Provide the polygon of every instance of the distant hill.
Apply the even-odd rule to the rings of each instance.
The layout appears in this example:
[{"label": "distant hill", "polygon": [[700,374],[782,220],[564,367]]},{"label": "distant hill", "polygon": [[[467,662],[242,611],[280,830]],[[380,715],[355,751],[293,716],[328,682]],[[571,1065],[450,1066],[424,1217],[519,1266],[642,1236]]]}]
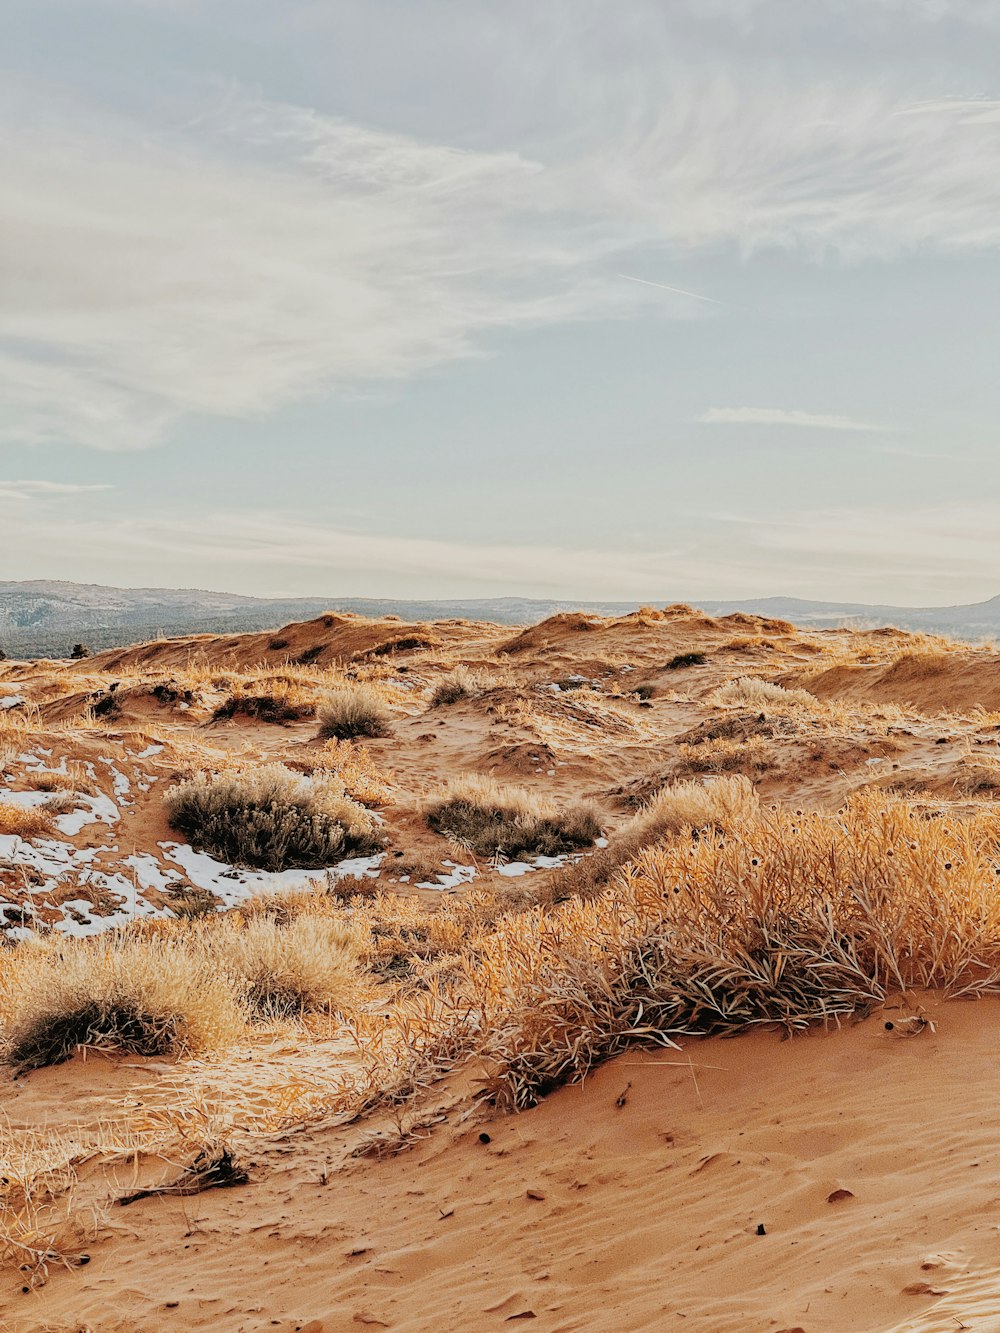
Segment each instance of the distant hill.
[{"label": "distant hill", "polygon": [[[195,589],[121,588],[64,581],[41,580],[21,582],[0,582],[0,647],[11,657],[67,656],[75,642],[84,641],[93,651],[157,638],[203,632],[248,632],[275,628],[291,621],[308,619],[328,610],[353,612],[369,616],[396,614],[407,620],[463,618],[515,625],[531,624],[560,611],[579,610],[599,615],[621,615],[650,603],[532,599],[512,596],[495,598],[430,600],[324,597],[269,599]],[[741,611],[790,620],[806,627],[873,627],[887,624],[973,640],[1000,636],[1000,596],[972,605],[920,608],[810,601],[795,598],[771,597],[725,601],[701,600],[698,604],[711,615]],[[678,600],[666,593],[659,603]]]}]

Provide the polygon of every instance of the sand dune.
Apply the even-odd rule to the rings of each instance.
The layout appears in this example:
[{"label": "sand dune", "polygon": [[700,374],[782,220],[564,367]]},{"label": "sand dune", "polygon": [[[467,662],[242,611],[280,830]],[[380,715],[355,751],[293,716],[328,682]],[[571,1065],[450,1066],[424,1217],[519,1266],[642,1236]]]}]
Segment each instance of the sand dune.
[{"label": "sand dune", "polygon": [[[352,1101],[343,1090],[365,1065],[383,1011],[416,1014],[454,981],[461,947],[508,911],[553,912],[577,895],[621,892],[617,869],[645,846],[635,812],[662,788],[745,776],[760,808],[831,815],[860,794],[901,801],[923,828],[949,828],[988,871],[1000,762],[996,654],[894,632],[811,631],[752,616],[711,617],[679,605],[610,619],[563,613],[524,630],[455,620],[419,624],[331,615],[262,635],[197,636],[114,650],[77,663],[0,663],[0,829],[0,929],[13,977],[26,950],[123,927],[154,940],[305,882],[316,899],[366,925],[377,961],[356,1010],[270,1018],[219,1049],[148,1057],[90,1050],[17,1079],[0,1071],[1,1136],[0,1237],[26,1234],[13,1165],[31,1182],[30,1223],[43,1249],[71,1203],[74,1261],[0,1265],[0,1329],[49,1330],[468,1330],[526,1322],[550,1330],[690,1329],[708,1333],[936,1333],[947,1328],[1000,1329],[993,1110],[997,1000],[959,1001],[915,990],[785,1041],[774,1026],[728,1039],[683,1037],[676,1051],[633,1047],[521,1114],[500,1117],[478,1098],[485,1058],[453,1061],[401,1096]],[[163,792],[193,772],[253,771],[275,762],[313,782],[334,771],[377,816],[385,848],[372,856],[274,872],[218,860],[170,827]],[[516,785],[557,813],[585,797],[604,831],[599,842],[550,855],[486,856],[436,832],[425,817],[427,796],[462,774]],[[121,1194],[173,1180],[206,1145],[225,1145],[247,1166],[249,1184],[117,1205]],[[372,689],[389,713],[389,735],[328,743],[315,716],[330,690]],[[702,847],[710,835],[739,844],[740,825],[718,832],[656,834]],[[482,949],[528,948],[516,934],[481,935]],[[481,918],[447,916],[468,895],[482,894]],[[459,685],[445,703],[436,694],[459,667]],[[17,831],[37,815],[43,832]]]}]

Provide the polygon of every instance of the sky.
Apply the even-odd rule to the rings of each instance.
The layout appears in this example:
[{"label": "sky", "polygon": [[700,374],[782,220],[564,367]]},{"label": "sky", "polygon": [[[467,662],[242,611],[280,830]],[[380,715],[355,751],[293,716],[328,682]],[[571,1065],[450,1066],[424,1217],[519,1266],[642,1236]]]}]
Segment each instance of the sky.
[{"label": "sky", "polygon": [[520,596],[672,602],[779,595],[912,605],[968,602],[1000,594],[1000,4],[987,0],[323,0],[5,0],[0,83],[0,579],[60,578],[127,586],[190,586],[264,595],[419,597]]}]

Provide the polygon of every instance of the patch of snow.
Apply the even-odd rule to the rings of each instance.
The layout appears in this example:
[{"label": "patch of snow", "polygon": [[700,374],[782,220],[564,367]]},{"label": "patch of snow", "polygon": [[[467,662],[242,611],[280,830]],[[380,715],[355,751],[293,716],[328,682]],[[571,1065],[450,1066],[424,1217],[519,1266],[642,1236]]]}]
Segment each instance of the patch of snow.
[{"label": "patch of snow", "polygon": [[97,822],[112,824],[119,820],[119,807],[105,794],[99,793],[91,796],[80,795],[76,798],[83,804],[81,808],[57,817],[54,822],[58,831],[66,836],[71,837],[79,833],[86,825]]},{"label": "patch of snow", "polygon": [[151,757],[162,752],[165,747],[161,744],[150,744],[143,750],[134,754],[132,757],[136,759],[142,759]]},{"label": "patch of snow", "polygon": [[376,877],[384,855],[346,859],[328,868],[314,869],[293,869],[277,872],[259,871],[234,867],[195,850],[189,844],[161,843],[165,856],[181,868],[192,885],[213,892],[229,908],[257,894],[298,887],[308,883],[323,882],[329,873],[336,878],[348,876]]},{"label": "patch of snow", "polygon": [[442,890],[454,889],[475,879],[478,873],[476,867],[458,864],[446,860],[442,864],[449,868],[449,873],[445,875],[437,875],[435,881],[426,881],[418,882],[414,887]]},{"label": "patch of snow", "polygon": [[0,697],[0,710],[7,711],[27,703],[26,697],[16,694]]}]

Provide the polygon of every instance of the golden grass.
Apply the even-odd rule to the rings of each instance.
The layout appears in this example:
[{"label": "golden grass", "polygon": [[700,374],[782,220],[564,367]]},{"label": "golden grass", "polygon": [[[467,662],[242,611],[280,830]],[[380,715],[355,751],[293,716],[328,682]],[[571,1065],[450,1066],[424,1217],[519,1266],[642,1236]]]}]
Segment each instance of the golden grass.
[{"label": "golden grass", "polygon": [[740,676],[717,688],[708,699],[710,703],[729,707],[736,706],[763,711],[779,708],[784,709],[802,706],[817,708],[821,701],[804,689],[788,689],[757,677]]},{"label": "golden grass", "polygon": [[20,1072],[63,1061],[81,1045],[124,1050],[147,1055],[210,1048],[233,1040],[243,1025],[230,981],[207,956],[199,956],[181,938],[145,937],[113,932],[94,940],[82,940],[18,949],[0,980],[0,1017],[3,1023],[3,1057]]},{"label": "golden grass", "polygon": [[425,816],[430,827],[474,855],[514,857],[524,854],[556,855],[591,844],[601,833],[602,813],[593,802],[579,801],[561,810],[550,799],[520,786],[501,783],[489,776],[470,775],[455,779],[425,803]]},{"label": "golden grass", "polygon": [[367,806],[372,807],[385,806],[391,799],[394,776],[393,772],[380,770],[368,749],[355,743],[332,738],[325,743],[320,767],[332,770],[349,796]]},{"label": "golden grass", "polygon": [[241,1003],[253,1013],[271,1017],[314,1011],[330,1011],[356,1004],[360,989],[360,946],[358,932],[342,921],[314,908],[281,923],[273,917],[255,913],[240,929],[214,930],[206,937],[219,964],[231,976]]},{"label": "golden grass", "polygon": [[349,740],[363,737],[378,738],[391,734],[391,718],[382,694],[371,685],[358,684],[331,691],[317,709],[321,737]]},{"label": "golden grass", "polygon": [[53,824],[53,812],[44,806],[23,807],[12,802],[0,800],[0,835],[18,836],[26,839],[51,833]]}]

